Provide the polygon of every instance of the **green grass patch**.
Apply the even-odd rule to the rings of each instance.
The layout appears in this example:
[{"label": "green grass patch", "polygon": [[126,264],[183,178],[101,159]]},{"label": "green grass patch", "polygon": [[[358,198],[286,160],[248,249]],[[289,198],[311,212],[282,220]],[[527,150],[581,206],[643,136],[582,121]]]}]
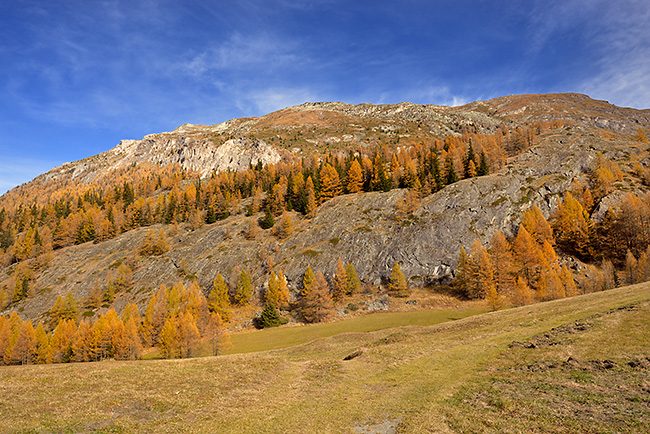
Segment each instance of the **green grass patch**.
[{"label": "green grass patch", "polygon": [[310,258],[314,258],[322,252],[320,252],[315,250],[309,249],[302,252],[301,253],[306,256]]},{"label": "green grass patch", "polygon": [[354,318],[328,323],[285,327],[240,333],[231,335],[232,349],[228,351],[229,354],[271,350],[288,347],[309,342],[316,339],[334,336],[343,333],[354,333],[375,331],[394,327],[410,325],[429,326],[463,318],[485,312],[486,308],[478,307],[466,309],[440,309],[410,312],[375,313],[363,315]]},{"label": "green grass patch", "polygon": [[117,260],[110,265],[109,265],[108,269],[112,269],[110,270],[116,269],[124,262],[126,258],[121,258]]}]

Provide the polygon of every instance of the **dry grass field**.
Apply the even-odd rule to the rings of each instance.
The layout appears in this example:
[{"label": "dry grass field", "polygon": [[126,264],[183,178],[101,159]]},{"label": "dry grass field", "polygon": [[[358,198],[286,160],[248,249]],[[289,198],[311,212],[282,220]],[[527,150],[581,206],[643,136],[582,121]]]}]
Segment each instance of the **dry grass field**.
[{"label": "dry grass field", "polygon": [[[260,344],[246,344],[246,333],[234,339],[233,352],[239,346],[241,353],[185,360],[157,360],[0,368],[0,431],[20,433],[152,432],[175,433],[353,433],[357,432],[456,433],[484,432],[505,433],[579,433],[650,432],[650,283],[577,297],[452,320],[433,325],[400,325],[384,320],[388,328],[360,326],[360,320],[336,323],[336,335],[311,331],[328,325],[288,328],[247,334],[260,342],[304,343],[278,349],[268,343],[266,351],[246,352]],[[307,340],[292,336],[314,332]],[[382,316],[370,315],[371,320],[382,321]],[[442,318],[457,319],[448,311]]]}]

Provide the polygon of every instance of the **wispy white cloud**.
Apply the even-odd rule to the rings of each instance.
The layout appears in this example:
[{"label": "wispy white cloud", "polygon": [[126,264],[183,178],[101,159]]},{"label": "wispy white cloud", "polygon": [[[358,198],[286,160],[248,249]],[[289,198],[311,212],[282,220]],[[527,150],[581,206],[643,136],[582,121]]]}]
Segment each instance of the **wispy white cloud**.
[{"label": "wispy white cloud", "polygon": [[51,162],[36,159],[12,157],[5,155],[0,163],[0,195],[20,184],[27,182],[39,175],[49,170],[56,165]]},{"label": "wispy white cloud", "polygon": [[601,2],[600,21],[592,24],[598,28],[594,31],[594,43],[600,46],[601,55],[597,64],[598,68],[593,75],[581,85],[582,91],[600,99],[606,99],[615,104],[640,108],[650,108],[650,36],[650,9],[646,1],[629,0],[618,2]]},{"label": "wispy white cloud", "polygon": [[[529,47],[529,54],[537,54],[545,50],[554,51],[562,48],[552,46],[552,41],[557,44],[558,35],[580,35],[581,42],[588,51],[586,58],[591,62],[585,65],[580,78],[566,77],[563,83],[556,84],[561,88],[582,92],[599,99],[605,99],[615,104],[643,108],[650,108],[650,81],[648,77],[650,65],[650,11],[647,0],[619,0],[614,2],[607,0],[588,0],[560,1],[552,0],[547,2],[541,2],[531,9],[528,29]],[[575,52],[576,59],[585,53]]]},{"label": "wispy white cloud", "polygon": [[305,102],[311,102],[318,101],[316,94],[309,89],[305,88],[270,88],[250,92],[240,98],[239,102],[241,110],[245,110],[253,108],[255,112],[262,114],[268,113],[288,107],[301,104]]},{"label": "wispy white cloud", "polygon": [[216,44],[204,51],[193,56],[188,60],[180,64],[180,69],[193,76],[202,76],[210,72],[247,70],[252,73],[265,74],[270,69],[292,65],[306,61],[297,54],[296,44],[267,34],[244,35],[240,33],[233,33],[227,40]]},{"label": "wispy white cloud", "polygon": [[393,89],[387,89],[381,92],[378,96],[369,94],[361,96],[360,101],[369,102],[373,102],[377,104],[386,104],[404,102],[410,102],[418,104],[432,104],[446,106],[459,106],[467,103],[471,100],[464,95],[455,93],[449,86],[443,85],[433,85],[426,83],[414,83],[412,86],[406,87],[401,86]]}]

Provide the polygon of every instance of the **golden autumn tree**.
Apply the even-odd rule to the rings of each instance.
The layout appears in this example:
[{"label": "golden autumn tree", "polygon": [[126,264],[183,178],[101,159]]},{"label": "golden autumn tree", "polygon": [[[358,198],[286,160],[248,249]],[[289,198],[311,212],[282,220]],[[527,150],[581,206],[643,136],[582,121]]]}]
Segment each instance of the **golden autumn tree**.
[{"label": "golden autumn tree", "polygon": [[388,285],[388,291],[391,296],[398,297],[407,297],[410,293],[410,289],[406,278],[402,271],[400,266],[398,262],[396,261],[393,266]]},{"label": "golden autumn tree", "polygon": [[546,271],[546,276],[547,294],[550,299],[555,299],[566,298],[566,291],[564,286],[557,272],[554,268],[551,268]]},{"label": "golden autumn tree", "polygon": [[267,286],[267,290],[266,290],[264,299],[265,303],[270,303],[276,306],[279,304],[280,295],[279,294],[279,284],[276,272],[272,272],[269,276]]},{"label": "golden autumn tree", "polygon": [[496,286],[494,282],[485,288],[485,297],[487,302],[490,309],[494,311],[499,309],[502,305],[502,297],[498,294]]},{"label": "golden autumn tree", "polygon": [[480,292],[478,295],[480,297],[484,296],[492,310],[498,309],[501,305],[501,297],[497,290],[496,281],[495,283],[493,268],[490,256],[485,248],[482,248],[479,255],[478,262],[478,276]]},{"label": "golden autumn tree", "polygon": [[77,328],[74,320],[69,320],[63,319],[58,324],[54,330],[50,342],[52,350],[52,361],[55,363],[66,363],[71,360],[72,352],[72,342]]},{"label": "golden autumn tree", "polygon": [[306,297],[311,291],[316,277],[310,265],[309,264],[303,276],[303,286],[300,293],[302,297]]},{"label": "golden autumn tree", "polygon": [[219,315],[212,313],[203,336],[210,345],[212,355],[217,356],[222,352],[230,348],[231,344],[229,334]]},{"label": "golden autumn tree", "polygon": [[192,357],[196,351],[201,337],[194,317],[190,312],[185,312],[177,318],[177,331],[178,353],[181,358]]},{"label": "golden autumn tree", "polygon": [[52,354],[48,335],[44,328],[43,324],[39,322],[39,323],[35,331],[36,342],[35,357],[34,363],[41,364],[47,364],[52,362]]},{"label": "golden autumn tree", "polygon": [[577,287],[571,273],[566,265],[563,265],[560,270],[559,278],[564,288],[564,292],[566,297],[572,297],[578,294]]},{"label": "golden autumn tree", "polygon": [[153,229],[149,229],[146,234],[143,242],[140,248],[140,254],[147,256],[159,256],[163,254],[169,250],[169,246],[167,240],[164,229],[160,229],[156,235]]},{"label": "golden autumn tree", "polygon": [[293,233],[294,229],[294,223],[291,214],[285,211],[282,215],[279,221],[273,226],[272,232],[277,238],[284,239],[288,237]]},{"label": "golden autumn tree", "polygon": [[523,225],[520,225],[518,233],[514,241],[513,246],[514,256],[518,259],[519,271],[520,275],[526,280],[527,284],[533,286],[539,278],[540,267],[543,261],[543,256],[539,246],[532,237]]},{"label": "golden autumn tree", "polygon": [[11,356],[11,364],[30,364],[34,361],[36,350],[36,335],[31,320],[22,321],[19,332],[12,347]]},{"label": "golden autumn tree", "polygon": [[9,320],[4,315],[0,315],[0,364],[6,364],[4,359],[6,354],[10,354],[11,350],[12,332]]},{"label": "golden autumn tree", "polygon": [[310,218],[314,217],[317,205],[316,204],[316,198],[314,186],[311,176],[309,176],[306,181],[305,186],[306,203],[305,206],[305,214]]},{"label": "golden autumn tree", "polygon": [[251,301],[252,297],[252,285],[249,274],[247,273],[245,269],[242,269],[238,279],[234,297],[236,303],[241,306],[247,305]]},{"label": "golden autumn tree", "polygon": [[533,207],[525,211],[521,223],[538,244],[542,245],[546,241],[552,245],[555,241],[553,236],[553,232],[551,226],[536,205],[533,205]]},{"label": "golden autumn tree", "polygon": [[532,303],[533,299],[532,293],[531,289],[524,279],[520,276],[518,276],[516,282],[513,294],[511,299],[512,303],[518,306],[526,305]]},{"label": "golden autumn tree", "polygon": [[347,184],[346,189],[348,193],[357,193],[362,191],[364,178],[363,177],[363,171],[357,159],[353,159],[349,169],[347,173]]},{"label": "golden autumn tree", "polygon": [[[603,260],[601,267],[602,272],[603,276],[603,290],[613,289],[617,286],[616,275],[615,269],[612,262],[609,260]],[[577,287],[576,289],[576,295],[577,293]]]},{"label": "golden autumn tree", "polygon": [[332,280],[332,295],[334,300],[337,301],[341,300],[346,294],[347,290],[347,284],[348,278],[345,267],[341,258],[339,256],[336,266],[334,276]]},{"label": "golden autumn tree", "polygon": [[501,231],[496,230],[491,240],[489,252],[494,272],[494,278],[496,287],[499,294],[506,296],[513,291],[516,280],[516,273],[515,262],[510,244]]},{"label": "golden autumn tree", "polygon": [[323,167],[320,174],[320,184],[321,192],[320,197],[321,203],[334,197],[340,194],[340,188],[341,190],[339,174],[336,169],[330,164],[326,163]]},{"label": "golden autumn tree", "polygon": [[352,295],[358,293],[361,288],[361,282],[354,266],[352,263],[348,263],[345,268],[347,279],[346,291],[347,295]]},{"label": "golden autumn tree", "polygon": [[639,282],[638,275],[638,262],[636,258],[632,252],[628,249],[625,260],[625,274],[627,283],[631,285]]},{"label": "golden autumn tree", "polygon": [[165,322],[158,338],[158,345],[164,358],[176,358],[179,354],[180,348],[179,338],[175,318],[170,317]]},{"label": "golden autumn tree", "polygon": [[641,282],[650,281],[650,245],[648,245],[648,248],[644,251],[641,252],[638,258],[637,263],[637,272],[638,280]]},{"label": "golden autumn tree", "polygon": [[640,127],[639,127],[634,137],[633,138],[634,141],[642,143],[648,143],[649,141],[647,136],[646,135],[644,130]]},{"label": "golden autumn tree", "polygon": [[413,189],[409,188],[402,197],[398,200],[396,204],[396,208],[397,220],[400,221],[405,219],[420,207],[420,198],[417,192]]},{"label": "golden autumn tree", "polygon": [[79,362],[86,362],[94,360],[95,350],[93,347],[93,337],[91,324],[86,320],[80,322],[73,340],[72,343],[72,361]]},{"label": "golden autumn tree", "polygon": [[592,241],[593,233],[593,226],[587,213],[580,202],[576,200],[570,192],[567,192],[562,203],[558,207],[554,215],[553,222],[553,227],[555,232],[557,245],[565,252],[576,255],[581,258],[586,259],[593,257]]},{"label": "golden autumn tree", "polygon": [[134,303],[127,303],[127,304],[122,312],[121,318],[122,322],[126,324],[131,317],[137,325],[141,323],[141,317],[138,306]]},{"label": "golden autumn tree", "polygon": [[276,306],[283,309],[289,307],[289,303],[290,297],[287,280],[283,273],[281,269],[278,272],[278,288],[279,300]]},{"label": "golden autumn tree", "polygon": [[300,300],[300,310],[303,320],[309,323],[313,323],[322,321],[334,313],[333,301],[330,294],[330,288],[324,275],[319,270],[314,276],[314,280],[310,286],[311,288],[307,294]]},{"label": "golden autumn tree", "polygon": [[135,319],[132,315],[124,324],[123,334],[121,335],[121,339],[119,349],[117,356],[119,359],[128,360],[135,360],[140,358],[142,353],[142,343],[138,331],[138,326]]},{"label": "golden autumn tree", "polygon": [[214,281],[212,289],[209,294],[208,301],[208,306],[211,311],[219,315],[223,321],[230,321],[230,311],[231,307],[227,285],[221,273],[218,273]]}]

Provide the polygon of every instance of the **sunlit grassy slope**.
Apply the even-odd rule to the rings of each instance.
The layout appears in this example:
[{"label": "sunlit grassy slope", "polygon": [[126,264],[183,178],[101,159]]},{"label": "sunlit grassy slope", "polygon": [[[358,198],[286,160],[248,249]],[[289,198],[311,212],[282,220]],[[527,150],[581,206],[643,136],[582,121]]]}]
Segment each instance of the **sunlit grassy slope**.
[{"label": "sunlit grassy slope", "polygon": [[274,348],[273,340],[282,341],[282,346],[301,341],[308,343],[268,351],[194,359],[14,367],[0,368],[0,432],[103,432],[348,433],[365,428],[394,426],[401,432],[649,432],[650,428],[649,392],[650,352],[650,285],[645,284],[563,300],[478,315],[434,325],[408,325],[372,331],[376,326],[361,327],[362,319],[323,326],[328,332],[312,331],[311,327],[295,328],[293,333],[315,333],[300,341],[287,332],[248,333],[234,339],[233,351],[250,351],[256,348]]}]

